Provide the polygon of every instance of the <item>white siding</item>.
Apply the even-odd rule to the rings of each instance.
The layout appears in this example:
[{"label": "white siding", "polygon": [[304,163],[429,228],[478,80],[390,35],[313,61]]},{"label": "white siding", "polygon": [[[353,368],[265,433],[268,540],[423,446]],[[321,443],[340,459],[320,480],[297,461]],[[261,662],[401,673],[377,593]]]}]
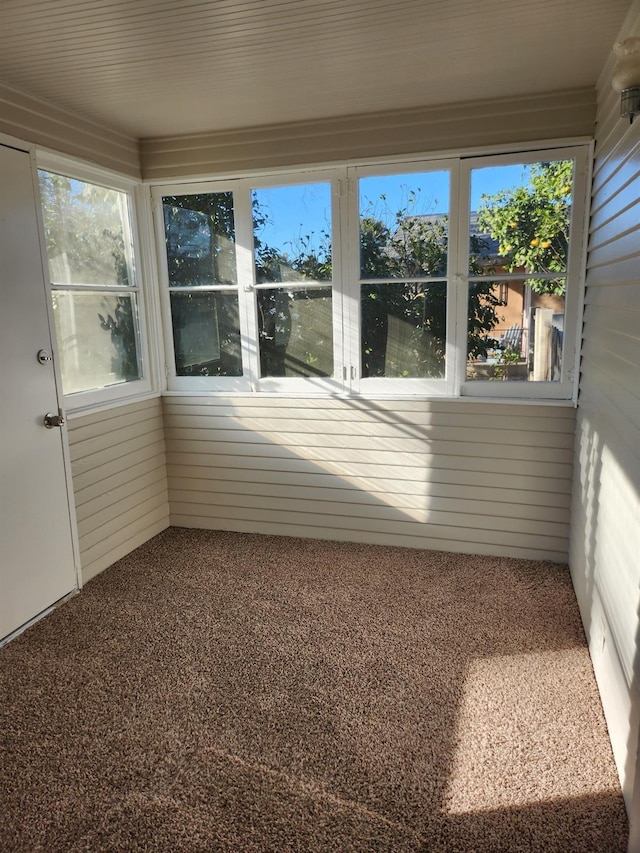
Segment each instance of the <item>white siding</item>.
[{"label": "white siding", "polygon": [[427,108],[413,109],[199,134],[141,140],[142,175],[149,179],[168,179],[175,176],[218,175],[244,171],[380,157],[392,157],[438,151],[465,150],[484,146],[593,135],[596,99],[593,90],[580,90],[565,92]]},{"label": "white siding", "polygon": [[86,581],[167,527],[169,523],[165,451],[160,400],[157,398],[71,419],[69,423],[69,440],[83,582]]},{"label": "white siding", "polygon": [[[632,815],[632,849],[640,852],[640,796],[633,794],[640,723],[640,619],[640,295],[640,120],[631,125],[619,117],[619,98],[610,87],[611,62],[603,73],[598,92],[598,126],[585,306],[572,513],[570,563],[627,804]],[[640,17],[636,3],[634,24],[626,33],[636,35],[640,30]]]},{"label": "white siding", "polygon": [[135,139],[102,126],[13,88],[0,84],[0,131],[23,141],[43,146],[134,177],[140,177],[140,166],[138,144]]},{"label": "white siding", "polygon": [[575,411],[570,407],[465,402],[371,401],[332,398],[324,399],[172,396],[163,400],[172,525],[292,535],[566,561]]}]

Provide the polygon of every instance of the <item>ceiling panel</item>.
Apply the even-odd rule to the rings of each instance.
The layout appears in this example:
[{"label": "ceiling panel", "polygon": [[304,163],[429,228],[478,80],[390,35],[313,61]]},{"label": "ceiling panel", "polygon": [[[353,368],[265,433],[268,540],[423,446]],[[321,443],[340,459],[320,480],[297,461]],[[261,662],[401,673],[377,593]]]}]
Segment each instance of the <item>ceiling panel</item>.
[{"label": "ceiling panel", "polygon": [[528,94],[595,85],[632,0],[380,0],[75,0],[3,0],[0,9],[0,81],[138,138],[191,133]]}]

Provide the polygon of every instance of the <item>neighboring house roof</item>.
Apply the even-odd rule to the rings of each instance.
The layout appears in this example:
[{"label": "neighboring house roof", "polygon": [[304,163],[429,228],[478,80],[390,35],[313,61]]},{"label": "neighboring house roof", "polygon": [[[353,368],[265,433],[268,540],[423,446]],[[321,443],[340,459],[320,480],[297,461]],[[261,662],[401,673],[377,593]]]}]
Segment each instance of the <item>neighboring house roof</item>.
[{"label": "neighboring house roof", "polygon": [[[478,223],[479,213],[472,210],[470,217],[470,224],[469,231],[470,237],[474,237],[481,241],[482,250],[481,255],[489,260],[496,261],[501,257],[499,251],[499,241],[486,232],[480,231]],[[436,226],[444,224],[448,217],[447,214],[439,213],[430,214],[410,215],[405,219],[413,222]],[[401,238],[403,234],[403,228],[401,225],[393,236]]]}]

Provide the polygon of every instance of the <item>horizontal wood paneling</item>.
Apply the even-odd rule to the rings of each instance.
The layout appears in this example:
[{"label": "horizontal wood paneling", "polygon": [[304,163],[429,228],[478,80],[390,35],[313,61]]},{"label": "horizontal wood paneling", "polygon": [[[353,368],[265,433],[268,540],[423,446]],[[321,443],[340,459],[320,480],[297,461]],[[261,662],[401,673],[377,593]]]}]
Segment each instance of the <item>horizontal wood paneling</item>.
[{"label": "horizontal wood paneling", "polygon": [[634,187],[630,185],[622,190],[615,199],[611,200],[611,203],[602,205],[597,213],[592,216],[591,223],[592,234],[591,239],[591,245],[592,251],[599,244],[605,244],[618,238],[622,235],[634,231],[638,216],[637,206],[640,205],[640,201],[635,194]]},{"label": "horizontal wood paneling", "polygon": [[[338,477],[330,473],[319,473],[312,469],[310,474],[286,470],[263,470],[232,467],[200,467],[197,478],[183,477],[184,465],[169,463],[166,469],[176,489],[186,488],[205,491],[219,489],[218,481],[224,482],[223,491],[237,491],[242,493],[249,489],[248,494],[277,494],[282,487],[288,495],[291,487],[304,489],[306,494],[312,494],[315,488],[319,493],[336,491],[336,499],[346,501],[377,502],[379,493],[391,506],[396,500],[403,501],[397,505],[428,506],[432,497],[438,498],[441,507],[449,500],[463,499],[482,502],[486,502],[486,485],[475,486],[468,483],[463,484],[381,477],[369,478],[344,475]],[[518,488],[503,480],[504,493],[499,486],[492,486],[492,499],[513,513],[520,512],[527,518],[529,513],[536,517],[541,508],[547,508],[555,521],[557,517],[556,508],[568,508],[570,504],[569,488],[560,493],[551,490],[563,482],[556,480],[546,489],[539,491],[523,488],[518,482]]]},{"label": "horizontal wood paneling", "polygon": [[[352,488],[334,488],[330,486],[314,485],[304,485],[305,501],[317,501],[330,508],[337,505],[350,504],[349,511],[355,514],[369,513],[368,507],[380,508],[380,500],[386,505],[422,514],[431,510],[458,513],[462,510],[479,515],[487,515],[487,504],[482,492],[477,498],[470,497],[468,488],[452,487],[448,496],[445,489],[427,489],[426,485],[418,492],[408,492],[398,485],[402,491],[367,490],[355,488],[355,482],[351,481]],[[296,489],[296,483],[277,484],[270,482],[250,481],[224,478],[224,470],[210,479],[175,476],[172,480],[174,500],[187,501],[191,498],[198,502],[220,503],[224,498],[220,496],[221,491],[247,497],[250,506],[255,501],[261,501],[263,506],[268,499],[289,499]],[[497,494],[490,510],[504,519],[516,519],[541,521],[556,524],[558,516],[557,506],[525,504],[525,496],[529,494],[521,491],[517,502],[507,503],[499,500],[501,495]],[[569,506],[566,498],[560,505]]]},{"label": "horizontal wood paneling", "polygon": [[138,142],[133,138],[96,124],[15,89],[0,84],[0,132],[10,135],[26,142],[35,144],[135,177],[140,177],[140,164]]},{"label": "horizontal wood paneling", "polygon": [[264,398],[172,396],[164,399],[171,520],[177,525],[395,544],[424,548],[565,560],[568,546],[569,495],[572,472],[574,413],[572,407],[450,402]]},{"label": "horizontal wood paneling", "polygon": [[[570,564],[622,784],[632,823],[631,851],[640,852],[640,790],[637,753],[640,724],[640,561],[640,291],[640,122],[629,123],[619,117],[619,97],[610,87],[613,62],[609,61],[598,86],[598,114],[591,228],[588,255],[574,480],[571,519]],[[637,34],[640,23],[640,5],[636,2],[622,38]]]},{"label": "horizontal wood paneling", "polygon": [[76,417],[69,421],[69,442],[82,574],[84,582],[168,526],[169,516],[165,450],[160,399],[153,399],[107,411]]},{"label": "horizontal wood paneling", "polygon": [[594,135],[595,94],[591,88],[517,98],[506,98],[427,108],[410,109],[192,135],[153,138],[141,141],[142,175],[148,179],[167,179],[173,176],[206,176],[245,171],[381,157],[391,157],[447,150],[467,150],[474,147]]}]

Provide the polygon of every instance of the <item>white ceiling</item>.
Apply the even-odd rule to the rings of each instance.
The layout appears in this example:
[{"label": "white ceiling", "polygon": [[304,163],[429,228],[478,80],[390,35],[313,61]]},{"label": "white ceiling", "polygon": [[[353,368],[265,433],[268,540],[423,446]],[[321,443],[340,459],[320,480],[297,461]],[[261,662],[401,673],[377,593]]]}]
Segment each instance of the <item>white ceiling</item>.
[{"label": "white ceiling", "polygon": [[546,92],[575,87],[594,86],[632,0],[0,0],[0,82],[138,138],[174,135]]}]

